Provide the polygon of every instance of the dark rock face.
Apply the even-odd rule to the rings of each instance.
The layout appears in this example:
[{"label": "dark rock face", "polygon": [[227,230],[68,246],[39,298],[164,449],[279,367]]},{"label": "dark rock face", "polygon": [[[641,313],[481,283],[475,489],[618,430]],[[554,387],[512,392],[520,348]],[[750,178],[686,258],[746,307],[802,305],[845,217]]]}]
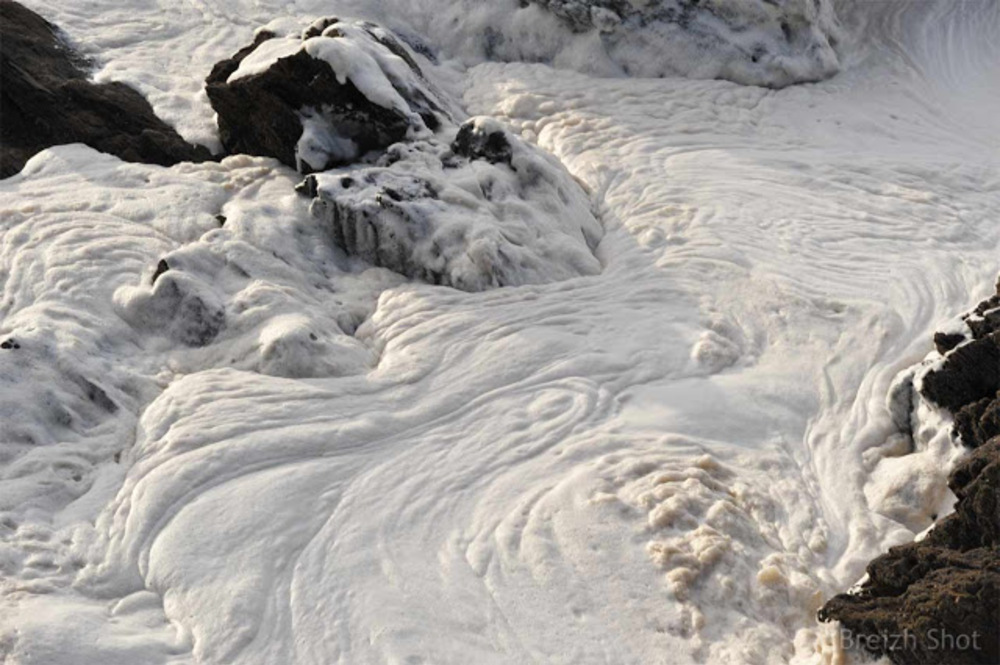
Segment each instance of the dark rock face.
[{"label": "dark rock face", "polygon": [[156,116],[146,99],[136,91],[122,83],[94,84],[88,80],[85,60],[66,46],[55,27],[33,12],[10,0],[0,0],[0,165],[0,178],[16,174],[31,156],[52,145],[80,142],[128,161],[170,165],[183,161],[203,161],[211,157],[207,149],[190,145],[171,128]]},{"label": "dark rock face", "polygon": [[504,164],[511,165],[512,155],[512,146],[505,132],[499,131],[485,131],[474,123],[465,123],[459,130],[451,146],[453,153],[471,160],[478,159],[485,160],[493,164]]},{"label": "dark rock face", "polygon": [[992,334],[959,346],[947,354],[944,365],[941,369],[929,372],[923,378],[922,394],[933,402],[952,411],[956,411],[965,405],[978,400],[995,395],[1000,386],[1000,335]]},{"label": "dark rock face", "polygon": [[952,473],[949,485],[959,498],[955,513],[942,520],[924,540],[897,547],[868,564],[868,579],[857,594],[841,594],[830,600],[818,615],[822,621],[839,620],[859,644],[868,645],[872,653],[888,656],[894,663],[940,665],[992,665],[1000,661],[1000,506],[997,501],[1000,484],[1000,439],[994,439],[978,449]]},{"label": "dark rock face", "polygon": [[967,445],[974,448],[979,447],[992,438],[1000,435],[1000,395],[994,395],[965,405],[954,415],[955,429],[961,440]]},{"label": "dark rock face", "polygon": [[922,379],[921,394],[930,401],[953,412],[955,420],[955,432],[964,444],[974,449],[1000,433],[1000,402],[997,395],[1000,390],[1000,282],[997,283],[997,294],[978,304],[976,308],[962,316],[963,330],[936,334],[934,339],[937,350],[945,357],[942,366],[926,373]]},{"label": "dark rock face", "polygon": [[877,655],[887,655],[894,663],[948,665],[997,664],[1000,660],[1000,395],[1000,356],[995,311],[1000,298],[993,296],[964,317],[968,333],[949,333],[944,341],[942,333],[934,338],[939,351],[944,347],[945,359],[941,367],[924,375],[920,394],[954,413],[956,435],[974,451],[950,474],[949,486],[958,499],[954,513],[939,521],[924,540],[891,549],[868,565],[868,578],[857,593],[837,595],[818,613],[822,621],[839,620],[856,642]]},{"label": "dark rock face", "polygon": [[[355,162],[369,152],[380,151],[412,134],[434,130],[452,118],[406,47],[390,33],[373,24],[328,18],[317,21],[300,35],[280,36],[268,31],[259,32],[254,43],[216,65],[206,81],[206,91],[219,119],[220,139],[228,152],[274,157],[305,174]],[[350,47],[351,69],[343,62],[346,49]]]}]

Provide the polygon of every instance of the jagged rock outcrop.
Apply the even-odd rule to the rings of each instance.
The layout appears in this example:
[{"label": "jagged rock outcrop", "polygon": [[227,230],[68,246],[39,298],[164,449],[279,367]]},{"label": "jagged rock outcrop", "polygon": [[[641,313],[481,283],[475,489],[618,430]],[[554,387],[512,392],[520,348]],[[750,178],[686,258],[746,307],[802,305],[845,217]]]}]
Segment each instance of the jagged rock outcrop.
[{"label": "jagged rock outcrop", "polygon": [[496,287],[556,281],[600,272],[600,265],[592,252],[602,231],[584,191],[555,158],[525,143],[492,120],[477,117],[463,124],[449,145],[436,139],[392,146],[376,165],[350,172],[311,175],[299,190],[315,198],[310,209],[327,227],[335,244],[372,263],[424,281],[475,292]]},{"label": "jagged rock outcrop", "polygon": [[993,665],[1000,661],[1000,503],[997,496],[1000,485],[1000,438],[994,438],[963,461],[951,474],[949,485],[959,500],[955,512],[939,522],[924,540],[893,548],[869,564],[868,576],[858,592],[838,595],[829,601],[819,614],[821,621],[838,620],[852,635],[856,643],[869,646],[868,650],[900,664],[955,665]]},{"label": "jagged rock outcrop", "polygon": [[522,7],[535,4],[556,15],[576,32],[597,31],[610,57],[628,72],[638,76],[686,75],[729,79],[741,83],[777,87],[829,77],[840,68],[836,48],[841,31],[830,0],[649,0],[520,0]]},{"label": "jagged rock outcrop", "polygon": [[211,158],[207,149],[188,144],[175,130],[158,118],[145,98],[138,92],[122,83],[95,84],[88,79],[89,63],[66,44],[56,27],[35,13],[10,0],[0,0],[0,154],[0,178],[17,174],[31,156],[50,146],[80,142],[128,161],[170,165],[183,161],[201,161]]},{"label": "jagged rock outcrop", "polygon": [[282,35],[264,28],[257,33],[254,43],[214,67],[206,82],[206,92],[218,116],[220,139],[228,152],[274,157],[305,174],[355,162],[370,152],[381,151],[399,141],[427,135],[453,120],[449,105],[426,78],[411,51],[389,31],[369,22],[325,18],[317,21],[300,33]]},{"label": "jagged rock outcrop", "polygon": [[851,633],[851,640],[875,654],[888,656],[894,663],[948,665],[994,664],[1000,662],[1000,402],[997,395],[1000,366],[997,332],[1000,286],[997,294],[963,317],[964,328],[936,334],[935,343],[943,358],[921,376],[917,386],[922,397],[954,413],[955,433],[961,442],[975,450],[950,473],[949,486],[958,499],[953,513],[939,521],[923,540],[893,548],[869,564],[867,578],[857,592],[839,595],[829,601],[819,614],[821,621],[838,620]]},{"label": "jagged rock outcrop", "polygon": [[935,334],[935,344],[944,360],[923,375],[920,389],[923,396],[932,402],[954,413],[955,431],[965,445],[975,448],[1000,433],[1000,402],[997,395],[1000,390],[1000,283],[997,284],[997,293],[979,304],[975,309],[961,317],[961,324],[952,330]]}]

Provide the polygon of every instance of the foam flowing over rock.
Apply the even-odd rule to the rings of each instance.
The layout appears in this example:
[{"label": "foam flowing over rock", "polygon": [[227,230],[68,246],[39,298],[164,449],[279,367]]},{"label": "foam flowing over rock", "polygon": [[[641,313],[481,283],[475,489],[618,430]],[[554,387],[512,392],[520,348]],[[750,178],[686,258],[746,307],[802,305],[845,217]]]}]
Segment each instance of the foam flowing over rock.
[{"label": "foam flowing over rock", "polygon": [[836,49],[840,31],[831,0],[652,0],[641,2],[631,0],[521,0],[522,4],[534,3],[553,13],[577,33],[598,33],[608,56],[628,74],[644,77],[682,75],[704,78],[723,78],[741,83],[775,87],[827,78],[839,70],[840,64]]},{"label": "foam flowing over rock", "polygon": [[[1000,450],[998,363],[996,313],[1000,298],[1000,284],[995,295],[981,303],[948,330],[934,335],[937,352],[912,374],[910,397],[901,402],[911,406],[924,400],[945,410],[954,417],[953,438],[975,450],[955,467],[949,478],[949,488],[957,499],[953,512],[940,520],[922,540],[893,548],[867,565],[867,577],[856,591],[833,597],[818,614],[822,621],[837,620],[852,633],[852,639],[872,654],[888,656],[894,664],[991,665],[1000,661]],[[911,415],[915,422],[920,420],[919,407]]]},{"label": "foam flowing over rock", "polygon": [[413,54],[393,34],[372,23],[328,18],[318,20],[302,32],[279,33],[266,27],[258,31],[254,43],[216,65],[206,81],[206,92],[218,116],[220,139],[229,152],[274,157],[306,174],[354,162],[370,152],[381,150],[398,141],[426,135],[451,119],[448,106],[424,75]]},{"label": "foam flowing over rock", "polygon": [[11,0],[0,0],[0,160],[0,178],[16,174],[31,156],[50,146],[80,142],[128,161],[170,165],[183,161],[201,161],[210,157],[206,149],[190,145],[172,128],[157,117],[148,103],[139,92],[121,83],[96,84],[88,80],[88,61],[68,46],[57,28],[32,11]]},{"label": "foam flowing over rock", "polygon": [[[556,158],[530,145],[489,118],[472,119],[457,127],[455,118],[463,116],[458,104],[431,86],[412,53],[392,33],[372,23],[327,18],[316,21],[304,31],[280,36],[268,27],[259,31],[254,44],[215,66],[206,87],[219,115],[220,136],[229,150],[274,156],[303,173],[313,173],[298,189],[314,199],[310,210],[325,226],[334,245],[372,265],[388,268],[408,277],[470,291],[553,281],[600,273],[600,264],[593,253],[603,232],[587,193]],[[205,311],[202,298],[182,295],[170,277],[167,285],[159,285],[146,299],[158,309],[181,310],[209,326],[189,341],[194,346],[210,338],[223,321]]]},{"label": "foam flowing over rock", "polygon": [[600,272],[600,265],[592,252],[602,233],[586,193],[555,158],[523,142],[496,122],[482,117],[463,123],[451,145],[434,140],[393,146],[375,166],[347,172],[311,175],[299,190],[315,197],[310,210],[327,226],[335,244],[371,263],[423,281],[474,291],[497,287],[550,282]]}]

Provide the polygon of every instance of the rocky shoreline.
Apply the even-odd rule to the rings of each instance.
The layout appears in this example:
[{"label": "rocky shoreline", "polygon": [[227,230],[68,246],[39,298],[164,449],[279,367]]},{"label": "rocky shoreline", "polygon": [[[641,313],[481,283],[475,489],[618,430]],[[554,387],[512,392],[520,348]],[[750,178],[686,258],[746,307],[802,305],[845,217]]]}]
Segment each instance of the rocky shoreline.
[{"label": "rocky shoreline", "polygon": [[1000,416],[1000,282],[996,293],[962,318],[962,326],[935,335],[934,342],[942,358],[913,383],[920,396],[954,415],[953,436],[972,451],[950,472],[949,487],[958,499],[953,513],[939,520],[923,539],[891,549],[868,564],[866,577],[857,590],[834,597],[819,611],[820,621],[839,621],[846,631],[844,642],[902,665],[994,665],[1000,661]]}]

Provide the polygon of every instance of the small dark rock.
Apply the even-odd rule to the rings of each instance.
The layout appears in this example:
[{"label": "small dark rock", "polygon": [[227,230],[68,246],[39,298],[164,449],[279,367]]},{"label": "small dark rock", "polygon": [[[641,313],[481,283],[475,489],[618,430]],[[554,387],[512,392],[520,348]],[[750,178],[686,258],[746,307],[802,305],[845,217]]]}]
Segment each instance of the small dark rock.
[{"label": "small dark rock", "polygon": [[170,268],[165,259],[161,259],[158,263],[156,269],[153,274],[151,279],[151,283],[155,284],[158,278],[167,272]]},{"label": "small dark rock", "polygon": [[943,333],[939,332],[934,335],[934,343],[938,352],[943,355],[951,351],[966,339],[965,335],[958,333]]},{"label": "small dark rock", "polygon": [[502,163],[510,165],[512,158],[512,148],[505,132],[500,130],[490,131],[484,131],[477,123],[465,123],[460,128],[450,147],[455,154],[471,159],[482,159],[494,164]]}]

